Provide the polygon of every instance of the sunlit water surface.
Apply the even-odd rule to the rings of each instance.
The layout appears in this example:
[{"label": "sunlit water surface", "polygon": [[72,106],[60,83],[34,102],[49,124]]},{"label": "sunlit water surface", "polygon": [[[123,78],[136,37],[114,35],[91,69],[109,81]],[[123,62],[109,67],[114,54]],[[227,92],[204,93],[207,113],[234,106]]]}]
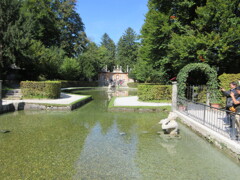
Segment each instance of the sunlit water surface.
[{"label": "sunlit water surface", "polygon": [[180,138],[170,138],[156,133],[161,130],[158,124],[160,119],[167,117],[167,112],[156,113],[107,112],[108,96],[104,90],[94,90],[82,91],[82,94],[89,94],[93,96],[94,100],[79,109],[72,112],[30,111],[25,111],[0,115],[0,129],[8,129],[12,132],[6,134],[0,133],[0,179],[72,179],[76,180],[81,179],[182,179],[205,180],[220,179],[227,180],[240,179],[240,166],[231,159],[184,126],[180,125]]}]

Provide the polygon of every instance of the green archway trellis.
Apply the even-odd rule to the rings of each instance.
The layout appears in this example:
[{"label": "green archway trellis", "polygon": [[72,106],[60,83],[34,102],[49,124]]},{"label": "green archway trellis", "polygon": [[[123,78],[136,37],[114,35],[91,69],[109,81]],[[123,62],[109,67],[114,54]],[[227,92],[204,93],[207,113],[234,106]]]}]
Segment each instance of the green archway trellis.
[{"label": "green archway trellis", "polygon": [[[219,96],[218,91],[218,86],[217,73],[215,69],[211,68],[208,64],[204,63],[192,63],[187,65],[181,69],[177,76],[178,88],[178,96],[184,98],[185,96],[185,91],[187,87],[186,84],[189,73],[193,71],[200,71],[204,73],[207,77],[207,82],[206,84],[208,88],[208,92],[209,92],[215,97]],[[210,99],[213,99],[213,97],[210,97]],[[214,92],[215,93],[211,93],[212,92]],[[213,91],[217,91],[215,92]]]}]

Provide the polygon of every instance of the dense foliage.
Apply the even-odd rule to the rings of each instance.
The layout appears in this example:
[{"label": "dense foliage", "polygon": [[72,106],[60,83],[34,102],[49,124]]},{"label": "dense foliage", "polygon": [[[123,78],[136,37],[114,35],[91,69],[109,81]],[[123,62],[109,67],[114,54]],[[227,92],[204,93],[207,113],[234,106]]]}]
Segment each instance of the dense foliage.
[{"label": "dense foliage", "polygon": [[139,43],[139,37],[132,28],[127,28],[117,43],[112,40],[107,33],[103,34],[101,43],[98,45],[88,39],[84,31],[84,24],[80,16],[76,11],[76,0],[0,0],[0,79],[11,79],[13,70],[17,75],[18,80],[40,80],[53,79],[72,80],[97,80],[98,76],[98,72],[107,66],[109,70],[113,70],[113,66],[120,65],[125,72],[130,70],[130,77],[142,82],[146,82],[167,84],[172,77],[176,77],[179,71],[186,65],[190,63],[205,63],[218,70],[218,74],[227,73],[239,73],[240,65],[240,50],[239,46],[240,42],[240,4],[238,0],[148,0],[148,6],[149,10],[146,16],[145,22],[142,28]]},{"label": "dense foliage", "polygon": [[[98,82],[94,81],[90,82],[86,81],[70,81],[64,80],[66,81],[60,81],[61,83],[61,88],[74,87],[94,87],[98,86]],[[63,90],[66,91],[68,90]],[[70,91],[72,91],[71,89]]]},{"label": "dense foliage", "polygon": [[[72,73],[71,70],[78,71],[80,64],[76,58],[83,53],[88,42],[84,30],[84,25],[79,15],[75,10],[76,0],[10,0],[0,1],[0,61],[1,79],[8,79],[8,74],[13,68],[22,70],[20,72],[22,76],[20,79],[37,79],[40,77],[43,79],[75,78],[80,76],[80,74]],[[69,62],[75,62],[70,68]]]},{"label": "dense foliage", "polygon": [[30,46],[30,40],[32,37],[32,32],[33,24],[31,20],[27,17],[25,17],[20,13],[21,3],[20,1],[16,0],[3,0],[1,1],[0,2],[0,77],[1,79],[3,75],[6,75],[6,73],[10,66],[15,63],[16,64],[20,64],[19,59],[26,57],[25,52],[26,54],[25,50]]},{"label": "dense foliage", "polygon": [[120,38],[118,42],[117,49],[117,64],[120,64],[125,72],[129,72],[133,68],[137,61],[138,49],[139,43],[137,42],[138,38],[137,35],[133,29],[129,27],[125,32]]},{"label": "dense foliage", "polygon": [[21,91],[23,95],[23,98],[51,98],[53,99],[58,98],[60,97],[61,87],[61,82],[57,81],[22,81],[20,85],[21,85]]},{"label": "dense foliage", "polygon": [[228,85],[232,82],[236,82],[239,83],[238,85],[240,86],[240,82],[237,81],[240,80],[240,73],[236,74],[229,74],[223,73],[225,74],[220,75],[218,78],[220,82],[220,86],[226,90],[227,90],[231,87]]},{"label": "dense foliage", "polygon": [[217,69],[219,74],[232,72],[233,73],[239,72],[240,66],[240,50],[239,46],[240,42],[240,7],[239,0],[175,0],[171,1],[167,0],[149,0],[148,5],[149,10],[146,16],[145,23],[142,28],[141,33],[142,44],[137,65],[135,69],[136,78],[141,81],[156,81],[160,82],[163,81],[167,82],[168,78],[176,76],[181,68],[190,63],[195,63],[204,62]]},{"label": "dense foliage", "polygon": [[107,33],[104,33],[103,37],[102,35],[102,39],[100,47],[100,53],[101,57],[100,61],[104,67],[104,65],[106,65],[110,68],[111,68],[115,65],[116,61],[115,63],[116,53],[116,46],[114,42],[109,36]]}]

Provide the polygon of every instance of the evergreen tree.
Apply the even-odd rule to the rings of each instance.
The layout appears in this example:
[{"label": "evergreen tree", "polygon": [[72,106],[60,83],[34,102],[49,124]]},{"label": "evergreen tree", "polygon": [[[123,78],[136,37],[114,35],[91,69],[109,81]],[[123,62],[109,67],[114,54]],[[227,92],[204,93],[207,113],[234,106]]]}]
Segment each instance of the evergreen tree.
[{"label": "evergreen tree", "polygon": [[32,37],[31,35],[33,30],[32,27],[32,21],[28,18],[23,17],[20,13],[21,1],[15,0],[4,0],[0,1],[0,69],[1,75],[6,74],[10,66],[14,63],[19,66],[27,57],[26,52],[25,54],[26,48],[27,50],[30,45],[30,40]]},{"label": "evergreen tree", "polygon": [[199,48],[198,52],[198,56],[202,56],[205,62],[213,66],[219,67],[219,73],[239,73],[240,65],[240,4],[240,0],[208,0],[206,6],[201,7],[196,10],[198,17],[193,23],[197,28],[197,34],[201,34],[206,38],[205,44],[205,48]]},{"label": "evergreen tree", "polygon": [[[2,74],[6,74],[10,66],[14,63],[19,67],[26,70],[25,76],[29,79],[36,79],[40,76],[45,78],[52,79],[61,78],[61,73],[66,74],[68,73],[64,70],[76,68],[78,72],[79,68],[75,62],[77,62],[77,56],[82,54],[87,43],[87,39],[84,30],[84,25],[80,17],[75,10],[76,0],[10,0],[2,0],[0,3],[0,69]],[[75,63],[73,66],[69,66],[70,62]],[[77,78],[76,72],[73,78]],[[67,58],[66,56],[71,57],[73,58]]]},{"label": "evergreen tree", "polygon": [[101,67],[104,65],[98,64],[101,62],[99,54],[99,49],[97,45],[93,42],[89,42],[84,53],[80,56],[79,57],[79,61],[81,65],[81,73],[82,77],[86,78],[87,79],[97,79],[98,72],[100,71],[100,65]]},{"label": "evergreen tree", "polygon": [[76,0],[56,0],[53,6],[53,9],[56,15],[57,19],[57,25],[59,29],[60,33],[60,47],[66,51],[67,55],[71,57],[75,57],[82,53],[84,50],[87,43],[87,39],[86,35],[84,31],[84,25],[80,16],[76,11],[75,9],[76,5]]},{"label": "evergreen tree", "polygon": [[73,58],[65,57],[63,63],[62,63],[60,68],[60,72],[62,76],[62,79],[71,80],[75,80],[79,77],[80,73],[80,65],[76,58]]},{"label": "evergreen tree", "polygon": [[121,65],[122,66],[124,71],[127,71],[127,66],[132,69],[136,63],[137,59],[138,47],[137,36],[133,29],[129,27],[120,39],[117,46],[117,64]]},{"label": "evergreen tree", "polygon": [[240,30],[239,5],[239,1],[235,0],[234,1],[216,0],[208,0],[206,4],[196,9],[196,17],[191,21],[192,27],[186,30],[184,34],[174,34],[172,39],[169,45],[169,51],[168,56],[169,60],[173,65],[173,69],[175,70],[176,74],[182,67],[191,62],[202,62],[210,64],[212,66],[218,67],[220,74],[224,72],[229,73],[235,73],[239,72],[240,65],[239,61],[236,60],[240,58],[239,44],[240,42]]},{"label": "evergreen tree", "polygon": [[[175,0],[171,1],[165,0],[149,0],[148,4],[149,10],[146,15],[146,19],[141,31],[142,45],[140,49],[139,60],[135,69],[136,77],[141,73],[142,67],[147,66],[150,72],[146,73],[145,81],[160,81],[169,76],[169,78],[177,75],[180,69],[190,62],[202,62],[207,63],[220,69],[219,73],[226,72],[238,72],[240,62],[235,60],[239,59],[239,23],[239,0]],[[236,66],[232,66],[233,62]]]},{"label": "evergreen tree", "polygon": [[116,50],[116,46],[114,42],[109,36],[107,33],[103,33],[105,34],[102,36],[100,48],[101,53],[100,53],[103,59],[102,58],[102,62],[103,66],[102,67],[106,65],[110,68],[114,66],[115,62]]},{"label": "evergreen tree", "polygon": [[34,23],[34,27],[33,38],[40,41],[47,47],[54,46],[58,45],[60,36],[60,31],[59,31],[57,23],[58,23],[56,14],[53,10],[53,5],[52,0],[24,0],[21,9],[21,14],[22,14],[26,17],[31,18],[31,19]]},{"label": "evergreen tree", "polygon": [[57,46],[65,50],[69,57],[74,57],[83,52],[85,46],[87,42],[86,38],[86,34],[84,32],[84,25],[80,16],[75,10],[76,0],[40,0],[42,1],[36,0],[25,0],[23,4],[22,12],[25,16],[30,17],[34,20],[35,24],[35,29],[34,38],[41,41],[47,47],[53,46]]},{"label": "evergreen tree", "polygon": [[[145,81],[151,81],[156,80],[157,74],[161,72],[165,72],[164,68],[167,68],[168,62],[165,57],[166,57],[167,53],[169,39],[171,38],[172,29],[171,24],[169,21],[169,17],[171,8],[171,1],[163,0],[162,1],[158,0],[159,1],[150,0],[148,3],[149,12],[146,15],[145,23],[142,28],[141,33],[141,45],[139,53],[139,59],[134,71],[138,80]],[[164,80],[165,75],[159,80],[160,81]],[[143,77],[140,73],[145,72]],[[145,65],[148,68],[144,69]]]}]

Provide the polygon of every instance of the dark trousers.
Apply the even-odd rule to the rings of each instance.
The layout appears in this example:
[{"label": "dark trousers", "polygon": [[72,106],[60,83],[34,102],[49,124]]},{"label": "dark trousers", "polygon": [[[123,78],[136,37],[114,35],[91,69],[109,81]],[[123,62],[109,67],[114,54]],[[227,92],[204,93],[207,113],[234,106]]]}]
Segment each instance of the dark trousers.
[{"label": "dark trousers", "polygon": [[[231,128],[233,124],[232,124],[234,116],[229,112],[226,112],[227,118],[229,122],[230,127],[229,125],[230,129]],[[229,111],[230,111],[228,106],[227,108],[226,106],[226,110]]]}]

